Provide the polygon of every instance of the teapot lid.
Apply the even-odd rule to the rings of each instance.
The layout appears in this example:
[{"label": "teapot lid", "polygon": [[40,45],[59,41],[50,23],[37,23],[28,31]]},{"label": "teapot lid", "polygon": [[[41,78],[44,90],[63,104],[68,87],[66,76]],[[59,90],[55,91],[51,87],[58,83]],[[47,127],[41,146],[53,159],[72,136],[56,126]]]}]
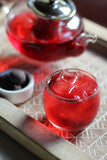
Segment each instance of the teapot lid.
[{"label": "teapot lid", "polygon": [[53,19],[57,20],[66,19],[70,18],[74,16],[76,12],[76,8],[74,3],[70,0],[28,0],[28,6],[37,14],[41,16],[49,19]]}]

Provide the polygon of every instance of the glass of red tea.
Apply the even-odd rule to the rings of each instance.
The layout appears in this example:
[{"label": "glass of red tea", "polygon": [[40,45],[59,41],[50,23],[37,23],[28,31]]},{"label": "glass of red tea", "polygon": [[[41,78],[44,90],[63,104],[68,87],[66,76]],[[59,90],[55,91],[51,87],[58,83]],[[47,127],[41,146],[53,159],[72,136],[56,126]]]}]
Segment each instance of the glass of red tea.
[{"label": "glass of red tea", "polygon": [[48,77],[44,91],[43,100],[44,108],[48,119],[51,124],[60,129],[70,131],[80,131],[82,130],[93,121],[98,111],[100,103],[100,92],[98,84],[96,78],[91,74],[83,70],[79,69],[71,69],[73,68],[69,69],[59,70],[53,73]]}]

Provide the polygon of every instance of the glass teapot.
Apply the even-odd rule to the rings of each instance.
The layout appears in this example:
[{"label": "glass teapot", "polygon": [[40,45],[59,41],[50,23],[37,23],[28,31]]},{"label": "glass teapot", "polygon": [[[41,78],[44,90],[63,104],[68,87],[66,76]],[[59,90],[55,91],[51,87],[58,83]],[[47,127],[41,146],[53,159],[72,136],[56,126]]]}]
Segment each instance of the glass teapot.
[{"label": "glass teapot", "polygon": [[15,3],[11,9],[7,16],[6,23],[6,30],[8,37],[9,40],[12,44],[17,50],[19,52],[24,55],[34,59],[35,60],[46,62],[59,60],[70,56],[77,56],[79,55],[86,49],[88,42],[95,42],[96,40],[96,36],[92,34],[85,33],[83,24],[82,19],[77,13],[75,4],[70,0],[20,0]]}]

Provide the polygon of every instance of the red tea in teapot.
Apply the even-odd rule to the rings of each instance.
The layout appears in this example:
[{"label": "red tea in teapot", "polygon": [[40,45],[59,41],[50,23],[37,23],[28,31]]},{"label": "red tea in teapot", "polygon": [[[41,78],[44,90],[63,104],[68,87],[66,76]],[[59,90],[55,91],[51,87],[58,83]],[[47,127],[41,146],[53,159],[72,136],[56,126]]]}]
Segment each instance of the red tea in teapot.
[{"label": "red tea in teapot", "polygon": [[58,60],[66,57],[73,56],[77,56],[81,54],[86,48],[89,41],[93,42],[95,41],[95,37],[89,34],[83,33],[84,29],[83,25],[82,18],[77,14],[75,5],[74,4],[71,0],[60,0],[46,0],[48,1],[41,0],[35,1],[37,0],[22,0],[20,1],[16,1],[16,2],[8,14],[6,21],[6,29],[9,40],[14,47],[22,54],[29,57],[35,59],[33,60],[43,61],[45,62]]},{"label": "red tea in teapot", "polygon": [[[83,30],[83,26],[81,22],[80,24],[80,20],[77,16],[71,21],[74,22],[75,18],[77,22],[78,20],[77,24],[75,24],[74,30],[70,30],[69,28],[65,28],[62,30],[58,32],[54,32],[54,35],[52,31],[49,30],[52,29],[52,27],[53,23],[50,23],[47,29],[47,25],[41,27],[42,24],[43,26],[42,19],[40,23],[39,21],[39,26],[37,26],[38,24],[38,19],[37,21],[34,14],[30,12],[24,11],[17,15],[13,18],[9,20],[8,19],[7,28],[7,33],[9,40],[16,49],[21,53],[27,56],[36,60],[45,61],[51,61],[58,60],[64,58],[68,56],[77,56],[81,53],[83,52],[86,47],[84,44],[75,45],[76,41],[74,39],[75,36],[80,34]],[[78,26],[78,25],[80,25],[79,29]],[[39,27],[39,31],[38,29]]]}]

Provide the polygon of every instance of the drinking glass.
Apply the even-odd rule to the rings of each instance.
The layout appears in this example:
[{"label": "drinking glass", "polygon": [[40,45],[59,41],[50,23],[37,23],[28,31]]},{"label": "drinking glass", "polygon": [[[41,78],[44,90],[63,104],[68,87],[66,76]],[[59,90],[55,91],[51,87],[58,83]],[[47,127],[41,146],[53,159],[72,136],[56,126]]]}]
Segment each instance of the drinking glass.
[{"label": "drinking glass", "polygon": [[74,69],[70,68],[70,69],[59,70],[53,73],[48,77],[44,91],[43,100],[44,107],[47,117],[51,124],[60,129],[70,131],[80,131],[82,130],[93,121],[98,111],[100,103],[100,92],[97,80],[96,79],[92,74],[80,69]]}]

